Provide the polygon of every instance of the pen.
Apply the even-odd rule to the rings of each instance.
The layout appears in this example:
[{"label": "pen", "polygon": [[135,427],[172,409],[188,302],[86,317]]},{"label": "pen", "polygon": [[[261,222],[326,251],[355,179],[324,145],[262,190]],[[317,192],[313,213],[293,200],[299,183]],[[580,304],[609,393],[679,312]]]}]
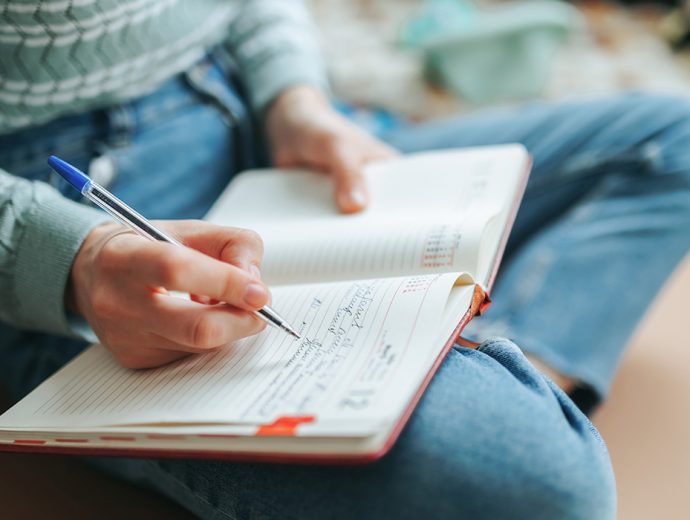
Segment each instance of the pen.
[{"label": "pen", "polygon": [[[55,156],[50,156],[47,163],[72,186],[88,199],[125,225],[140,235],[146,238],[170,243],[181,247],[185,247],[181,242],[159,229],[123,202],[96,183],[80,170]],[[258,317],[270,325],[282,330],[294,337],[300,339],[299,335],[281,316],[268,306],[253,312]]]}]

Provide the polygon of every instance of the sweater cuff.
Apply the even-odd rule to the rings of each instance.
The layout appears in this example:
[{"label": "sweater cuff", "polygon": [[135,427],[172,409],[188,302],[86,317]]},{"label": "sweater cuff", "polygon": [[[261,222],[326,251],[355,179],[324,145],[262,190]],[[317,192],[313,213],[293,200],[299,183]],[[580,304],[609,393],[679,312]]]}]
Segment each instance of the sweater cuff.
[{"label": "sweater cuff", "polygon": [[328,81],[324,69],[317,64],[319,60],[315,56],[314,60],[306,60],[303,53],[281,53],[273,56],[250,72],[247,79],[250,101],[257,113],[263,116],[268,105],[284,90],[292,86],[301,85],[313,86],[329,94]]},{"label": "sweater cuff", "polygon": [[64,294],[74,259],[88,233],[99,224],[111,220],[108,215],[95,209],[59,196],[53,189],[40,183],[35,183],[34,199],[31,212],[27,217],[25,230],[17,249],[14,291],[19,304],[17,311],[23,325],[33,329],[57,334],[83,336],[83,326],[67,314],[64,302]]}]

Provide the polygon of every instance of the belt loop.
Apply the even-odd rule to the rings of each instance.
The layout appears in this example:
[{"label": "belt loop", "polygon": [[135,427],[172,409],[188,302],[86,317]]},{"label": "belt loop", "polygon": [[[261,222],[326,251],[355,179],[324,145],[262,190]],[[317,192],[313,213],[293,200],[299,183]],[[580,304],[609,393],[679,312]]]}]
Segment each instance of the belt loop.
[{"label": "belt loop", "polygon": [[229,128],[233,128],[240,123],[240,118],[233,109],[226,103],[222,99],[223,94],[216,89],[212,84],[204,84],[204,78],[208,70],[208,64],[203,63],[196,65],[183,73],[184,79],[203,101],[212,105],[221,113],[225,123]]},{"label": "belt loop", "polygon": [[[242,87],[236,77],[236,65],[232,57],[224,47],[217,46],[208,53],[208,59],[191,68],[183,74],[183,78],[202,100],[214,106],[219,112],[227,125],[233,132],[233,142],[236,164],[239,170],[249,169],[257,166],[257,143],[252,111],[242,91]],[[222,87],[217,83],[204,81],[208,71],[209,64],[220,72],[228,87]]]},{"label": "belt loop", "polygon": [[262,126],[258,120],[257,115],[250,104],[245,85],[240,74],[238,64],[231,50],[224,44],[220,44],[213,48],[210,54],[212,60],[224,74],[226,79],[232,88],[234,96],[243,106],[242,117],[239,119],[235,135],[237,140],[236,148],[241,148],[241,154],[242,161],[238,163],[240,170],[253,169],[269,163],[261,158],[264,156],[261,131]]},{"label": "belt loop", "polygon": [[136,123],[133,111],[130,105],[127,104],[123,105],[117,105],[106,110],[106,114],[108,125],[105,141],[110,146],[115,148],[124,147],[130,144],[132,139],[132,135],[136,128]]}]

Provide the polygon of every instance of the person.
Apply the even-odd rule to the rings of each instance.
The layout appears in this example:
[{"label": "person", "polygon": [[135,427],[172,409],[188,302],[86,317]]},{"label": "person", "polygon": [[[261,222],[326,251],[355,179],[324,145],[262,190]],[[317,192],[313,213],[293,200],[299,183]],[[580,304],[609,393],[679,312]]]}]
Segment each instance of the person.
[{"label": "person", "polygon": [[[336,112],[328,101],[326,77],[306,9],[298,0],[217,1],[3,1],[0,17],[0,274],[0,377],[18,399],[96,338],[127,368],[153,367],[193,353],[201,353],[258,331],[262,325],[245,311],[265,305],[270,294],[260,279],[261,241],[253,232],[216,226],[198,221],[237,171],[266,164],[321,169],[333,178],[335,205],[350,213],[366,207],[368,197],[361,173],[364,164],[402,152],[521,141],[534,156],[533,170],[493,295],[494,305],[486,316],[472,322],[470,333],[483,340],[477,349],[454,346],[392,451],[379,462],[357,467],[263,464],[184,460],[90,459],[91,465],[158,491],[204,518],[288,517],[578,518],[614,518],[615,484],[606,446],[579,406],[587,411],[605,396],[628,337],[667,277],[690,247],[690,102],[685,99],[637,94],[565,104],[536,104],[398,128],[374,137]],[[100,183],[195,249],[177,251],[167,244],[147,242],[109,221],[107,216],[79,200],[44,164],[53,153],[89,172]],[[160,297],[161,287],[195,293],[195,301],[171,306]],[[233,310],[219,309],[209,298],[231,302]],[[552,376],[547,378],[522,352]]]}]

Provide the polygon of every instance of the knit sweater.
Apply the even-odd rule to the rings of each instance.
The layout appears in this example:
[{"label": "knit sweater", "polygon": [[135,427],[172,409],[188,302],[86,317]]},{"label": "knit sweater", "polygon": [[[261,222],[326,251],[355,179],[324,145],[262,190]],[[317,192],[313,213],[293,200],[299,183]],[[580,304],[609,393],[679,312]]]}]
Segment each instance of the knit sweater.
[{"label": "knit sweater", "polygon": [[[260,112],[282,89],[295,84],[325,85],[325,78],[309,17],[301,0],[0,0],[0,134],[46,122],[62,115],[129,100],[155,90],[159,85],[200,59],[209,47],[224,41],[234,54],[253,107]],[[63,296],[74,257],[88,232],[106,218],[102,212],[66,199],[44,183],[26,181],[0,169],[0,320],[16,327],[60,334],[74,334],[64,310]]]}]

